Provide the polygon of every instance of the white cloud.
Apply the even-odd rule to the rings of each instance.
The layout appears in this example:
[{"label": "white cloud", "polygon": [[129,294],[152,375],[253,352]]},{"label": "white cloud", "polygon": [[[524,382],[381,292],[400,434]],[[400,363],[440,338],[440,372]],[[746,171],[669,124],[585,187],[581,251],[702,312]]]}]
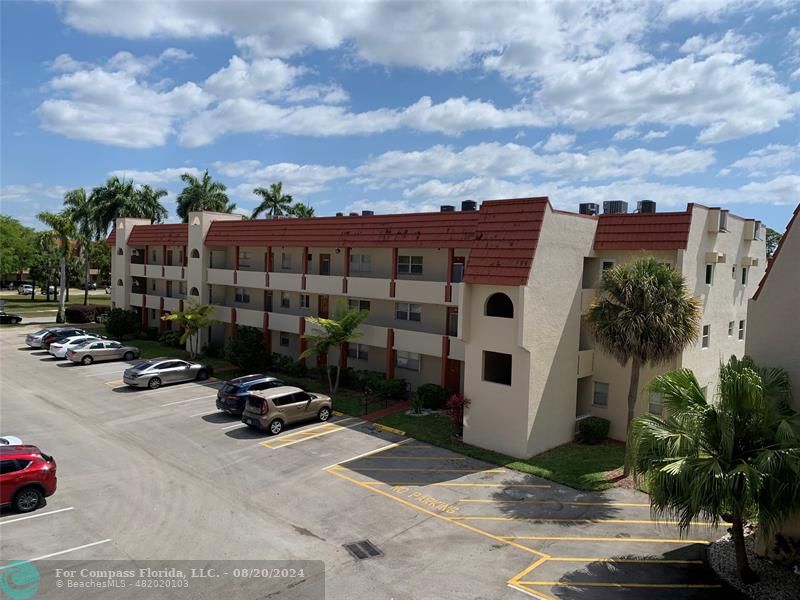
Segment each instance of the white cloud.
[{"label": "white cloud", "polygon": [[390,214],[416,212],[435,212],[439,210],[439,205],[433,202],[425,201],[409,201],[408,199],[398,200],[382,200],[360,199],[352,202],[346,205],[344,212],[346,214],[350,212],[355,212],[359,213],[363,210],[371,210],[378,214]]},{"label": "white cloud", "polygon": [[151,171],[143,170],[121,169],[110,171],[107,176],[111,177],[116,176],[120,178],[131,180],[138,184],[147,184],[152,186],[173,183],[180,183],[181,174],[187,173],[196,177],[200,177],[204,173],[200,169],[193,167],[185,167],[183,168],[167,168]]},{"label": "white cloud", "polygon": [[252,191],[254,187],[261,186],[266,187],[273,183],[280,181],[284,192],[297,197],[321,191],[328,189],[332,181],[350,176],[348,168],[337,166],[311,165],[301,165],[293,163],[281,163],[262,165],[257,161],[240,161],[235,163],[215,163],[215,167],[219,169],[220,173],[245,179],[245,183],[239,184],[232,189],[233,194],[243,198],[254,198]]},{"label": "white cloud", "polygon": [[304,69],[300,67],[294,67],[279,59],[257,59],[249,63],[238,56],[233,56],[229,61],[228,65],[211,75],[205,82],[205,89],[215,95],[226,98],[253,98],[263,94],[279,92],[291,86],[297,77],[303,73]]},{"label": "white cloud", "polygon": [[612,141],[621,141],[637,137],[639,136],[639,132],[637,128],[633,127],[626,127],[617,131],[612,137]]},{"label": "white cloud", "polygon": [[680,51],[686,53],[692,53],[704,56],[708,56],[720,53],[748,54],[749,50],[758,42],[754,38],[738,34],[729,29],[722,37],[697,35],[687,39],[681,47]]},{"label": "white cloud", "polygon": [[552,133],[542,146],[542,149],[547,152],[557,152],[565,150],[572,146],[576,140],[576,135],[570,134]]},{"label": "white cloud", "polygon": [[642,140],[649,141],[666,137],[670,134],[670,130],[661,130],[659,131],[655,130],[651,130],[642,136]]},{"label": "white cloud", "polygon": [[730,165],[730,169],[738,169],[746,171],[752,176],[759,176],[767,173],[780,171],[799,161],[800,161],[800,145],[788,145],[772,144],[765,147],[753,150],[748,153],[746,157],[737,160]]},{"label": "white cloud", "polygon": [[65,186],[55,185],[48,185],[40,183],[34,183],[32,184],[13,184],[0,187],[0,201],[5,202],[26,202],[32,197],[45,197],[51,199],[61,199],[68,190]]}]

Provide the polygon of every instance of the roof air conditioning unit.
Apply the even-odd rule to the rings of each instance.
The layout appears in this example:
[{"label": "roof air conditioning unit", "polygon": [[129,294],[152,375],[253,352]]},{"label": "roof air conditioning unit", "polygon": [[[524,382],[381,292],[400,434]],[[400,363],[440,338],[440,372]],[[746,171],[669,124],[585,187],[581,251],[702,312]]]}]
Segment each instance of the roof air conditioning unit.
[{"label": "roof air conditioning unit", "polygon": [[453,205],[441,205],[440,208],[440,212],[454,212],[455,210],[455,206]]},{"label": "roof air conditioning unit", "polygon": [[374,211],[370,210],[362,210],[361,215],[364,216],[372,216],[374,215]]},{"label": "roof air conditioning unit", "polygon": [[477,210],[477,202],[472,200],[466,200],[461,202],[461,210],[464,211],[473,211]]},{"label": "roof air conditioning unit", "polygon": [[359,213],[355,212],[351,212],[350,211],[349,216],[353,217],[354,216],[359,216]]},{"label": "roof air conditioning unit", "polygon": [[628,209],[628,203],[625,201],[603,201],[603,210],[604,214],[622,214],[627,213]]},{"label": "roof air conditioning unit", "polygon": [[599,205],[596,203],[579,203],[579,214],[588,215],[599,215]]},{"label": "roof air conditioning unit", "polygon": [[656,202],[651,200],[640,200],[637,204],[637,211],[640,213],[656,213]]}]

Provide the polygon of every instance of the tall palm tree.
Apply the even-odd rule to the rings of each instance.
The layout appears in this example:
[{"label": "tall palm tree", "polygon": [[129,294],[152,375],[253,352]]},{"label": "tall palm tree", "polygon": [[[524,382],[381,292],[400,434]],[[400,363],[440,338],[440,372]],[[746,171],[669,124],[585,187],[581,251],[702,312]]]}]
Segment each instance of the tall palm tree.
[{"label": "tall palm tree", "polygon": [[[368,311],[364,310],[348,309],[345,304],[340,304],[333,319],[318,317],[305,317],[305,321],[317,331],[302,336],[310,342],[310,346],[300,355],[299,360],[312,355],[327,357],[330,348],[338,348],[341,354],[344,350],[346,343],[361,336],[357,329],[368,316]],[[335,381],[331,380],[330,369],[326,369],[331,397],[338,391],[340,376],[340,361],[336,362],[336,376]]]},{"label": "tall palm tree", "polygon": [[152,223],[160,223],[166,220],[168,216],[168,212],[161,203],[160,199],[168,195],[167,190],[162,188],[154,189],[150,186],[145,184],[139,187],[135,192],[135,200],[139,210],[147,214]]},{"label": "tall palm tree", "polygon": [[187,173],[182,174],[181,178],[186,185],[177,198],[177,213],[183,222],[188,222],[189,212],[209,210],[209,211],[230,213],[236,208],[236,204],[230,203],[226,191],[226,186],[219,182],[214,182],[206,169],[201,179]]},{"label": "tall palm tree", "polygon": [[631,369],[627,403],[627,428],[630,428],[638,395],[641,366],[649,364],[664,364],[682,352],[685,347],[697,339],[701,312],[699,302],[691,296],[681,274],[653,258],[644,258],[631,263],[617,266],[603,273],[597,295],[586,315],[586,319],[598,344],[624,366],[630,361]]},{"label": "tall palm tree", "polygon": [[76,235],[76,231],[75,226],[68,211],[63,211],[59,213],[41,212],[36,217],[51,228],[55,236],[55,240],[58,244],[59,264],[60,269],[59,286],[59,308],[56,317],[56,322],[60,323],[64,323],[64,315],[67,284],[67,277],[66,272],[67,260],[71,257],[72,249],[72,241]]},{"label": "tall palm tree", "polygon": [[64,197],[64,207],[74,225],[76,233],[76,238],[79,244],[81,258],[84,268],[84,305],[88,304],[89,278],[90,266],[89,254],[91,242],[99,238],[99,233],[96,220],[95,209],[84,188],[77,188],[66,193]]},{"label": "tall palm tree", "polygon": [[770,535],[800,506],[800,415],[789,408],[791,395],[788,376],[783,369],[760,369],[747,357],[740,360],[733,356],[728,364],[720,367],[717,399],[707,400],[694,374],[688,368],[657,376],[648,389],[661,395],[666,417],[647,415],[636,418],[629,434],[626,461],[635,477],[643,476],[650,494],[651,507],[656,515],[677,519],[683,532],[698,518],[717,524],[721,521],[730,521],[738,570],[743,581],[750,582],[756,578],[749,565],[744,543],[744,523],[749,520],[757,521],[762,535]]},{"label": "tall palm tree", "polygon": [[[102,237],[117,218],[132,217],[150,219],[151,223],[164,221],[168,214],[159,199],[165,195],[164,190],[153,190],[146,185],[137,190],[132,180],[121,180],[115,176],[108,179],[104,185],[93,189],[89,199],[94,208],[96,226]],[[143,191],[145,187],[148,191]]]},{"label": "tall palm tree", "polygon": [[282,193],[282,182],[271,184],[269,188],[259,187],[254,188],[253,193],[262,198],[261,202],[254,210],[251,217],[254,219],[263,213],[273,216],[278,216],[291,214],[291,207],[293,200],[291,195]]},{"label": "tall palm tree", "polygon": [[289,210],[289,214],[302,218],[313,217],[315,216],[315,211],[313,207],[299,202],[291,206]]}]

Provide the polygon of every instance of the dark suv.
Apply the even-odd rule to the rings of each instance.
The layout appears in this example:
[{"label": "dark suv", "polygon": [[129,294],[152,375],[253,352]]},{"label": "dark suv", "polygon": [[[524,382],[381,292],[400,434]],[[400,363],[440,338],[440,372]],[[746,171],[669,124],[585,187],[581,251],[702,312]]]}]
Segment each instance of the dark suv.
[{"label": "dark suv", "polygon": [[60,342],[69,337],[88,334],[85,330],[73,328],[61,328],[51,332],[43,337],[41,347],[46,350],[49,350],[51,344]]},{"label": "dark suv", "polygon": [[254,374],[233,379],[225,383],[222,388],[218,391],[216,402],[217,409],[221,410],[233,415],[241,415],[244,409],[247,398],[250,392],[269,389],[288,385],[277,378],[261,374]]}]

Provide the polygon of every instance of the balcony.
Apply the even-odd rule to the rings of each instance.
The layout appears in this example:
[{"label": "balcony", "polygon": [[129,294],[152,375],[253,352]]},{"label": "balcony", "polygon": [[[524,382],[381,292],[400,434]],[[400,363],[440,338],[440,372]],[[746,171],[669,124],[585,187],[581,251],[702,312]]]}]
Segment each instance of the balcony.
[{"label": "balcony", "polygon": [[348,277],[348,296],[376,299],[389,299],[390,280],[381,278]]},{"label": "balcony", "polygon": [[578,370],[577,377],[580,378],[586,377],[592,375],[593,371],[593,349],[581,350],[578,353]]},{"label": "balcony", "polygon": [[141,307],[143,304],[143,295],[136,293],[129,293],[129,302],[130,306],[136,306]]},{"label": "balcony", "polygon": [[151,308],[156,309],[160,308],[161,300],[161,296],[157,295],[152,295],[148,294],[146,297],[147,308]]},{"label": "balcony", "polygon": [[301,291],[302,275],[295,273],[270,272],[269,277],[270,289],[286,291]]},{"label": "balcony", "polygon": [[145,265],[141,264],[130,264],[130,272],[131,276],[136,277],[145,277]]},{"label": "balcony", "polygon": [[254,327],[259,329],[263,328],[264,312],[248,309],[241,309],[237,308],[236,311],[238,325]]},{"label": "balcony", "polygon": [[[181,300],[178,298],[164,297],[164,310],[171,312],[180,310],[180,304]],[[148,304],[149,306],[149,299]]]},{"label": "balcony", "polygon": [[214,305],[214,311],[212,314],[212,318],[217,321],[224,323],[232,323],[231,308],[226,306]]},{"label": "balcony", "polygon": [[234,271],[229,269],[215,269],[209,268],[207,272],[208,282],[209,284],[218,285],[234,285],[233,278],[234,280]]},{"label": "balcony", "polygon": [[292,315],[270,312],[269,315],[269,327],[270,329],[284,332],[298,334],[300,330],[299,327],[299,319],[301,318],[296,315]]},{"label": "balcony", "polygon": [[463,295],[464,283],[455,283],[451,285],[451,299],[449,304],[461,306],[461,300]]},{"label": "balcony", "polygon": [[581,289],[581,314],[586,314],[596,293],[596,289],[592,288],[587,289]]},{"label": "balcony", "polygon": [[449,353],[448,358],[455,360],[464,361],[465,359],[465,345],[463,340],[454,337],[450,337],[450,349]]},{"label": "balcony", "polygon": [[314,275],[310,274],[306,276],[306,292],[328,295],[342,295],[342,276],[318,275]]},{"label": "balcony", "polygon": [[265,289],[266,275],[263,271],[245,271],[239,270],[236,274],[236,285],[240,287],[261,289]]},{"label": "balcony", "polygon": [[399,329],[395,329],[394,342],[394,349],[399,350],[440,357],[442,354],[442,336],[440,335],[412,331]]},{"label": "balcony", "polygon": [[396,280],[395,293],[395,299],[399,301],[434,304],[440,304],[444,302],[446,284],[440,281],[436,282],[426,281],[402,280]]},{"label": "balcony", "polygon": [[164,266],[164,273],[163,277],[167,279],[174,280],[180,280],[184,278],[184,271],[183,267],[179,266]]},{"label": "balcony", "polygon": [[385,347],[387,339],[387,328],[378,326],[368,325],[363,325],[358,329],[362,336],[354,340],[353,342],[378,347]]}]

